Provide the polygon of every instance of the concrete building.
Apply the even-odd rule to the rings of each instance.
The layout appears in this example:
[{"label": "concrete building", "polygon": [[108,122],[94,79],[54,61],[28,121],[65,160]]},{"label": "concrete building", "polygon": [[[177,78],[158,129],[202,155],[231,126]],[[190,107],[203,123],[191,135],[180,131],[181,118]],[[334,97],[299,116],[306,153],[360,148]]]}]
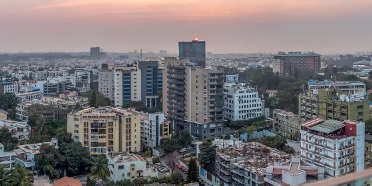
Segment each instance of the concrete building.
[{"label": "concrete building", "polygon": [[205,41],[201,41],[196,37],[190,42],[180,42],[178,43],[179,47],[179,58],[181,59],[185,59],[189,60],[199,66],[203,68],[207,67],[206,66],[206,45]]},{"label": "concrete building", "polygon": [[321,89],[335,89],[347,95],[355,95],[355,94],[363,96],[366,95],[366,84],[362,82],[358,81],[335,81],[325,80],[321,81],[315,80],[309,80],[307,86],[307,90],[315,94]]},{"label": "concrete building", "polygon": [[119,153],[107,153],[106,156],[108,160],[108,165],[110,172],[110,179],[113,181],[128,180],[132,180],[138,178],[147,178],[158,177],[158,173],[155,167],[153,166],[152,161],[149,161],[145,159],[139,155],[135,154]]},{"label": "concrete building", "polygon": [[345,120],[366,121],[369,119],[369,103],[367,97],[363,95],[357,94],[351,94],[347,95],[342,92],[335,89],[320,89],[314,93],[308,91],[308,92],[299,95],[299,113],[302,122],[317,118],[320,118],[324,120],[329,119],[339,120],[341,121]]},{"label": "concrete building", "polygon": [[71,134],[73,139],[80,142],[85,147],[89,148],[91,155],[104,154],[108,152],[139,152],[141,149],[141,118],[138,112],[118,108],[106,107],[102,107],[98,108],[89,108],[67,114],[67,132]]},{"label": "concrete building", "polygon": [[41,101],[42,97],[43,96],[41,91],[30,91],[32,92],[17,93],[16,96],[19,101],[19,102],[23,102],[36,103]]},{"label": "concrete building", "polygon": [[314,72],[316,73],[320,71],[321,63],[320,55],[315,53],[309,53],[293,52],[283,53],[285,52],[281,52],[273,57],[277,60],[273,63],[274,71],[282,75],[292,75],[300,73],[304,71],[309,71]]},{"label": "concrete building", "polygon": [[0,84],[0,95],[8,93],[18,93],[18,88],[19,90],[18,84],[17,82],[7,81],[1,81]]},{"label": "concrete building", "polygon": [[163,71],[164,70],[160,69],[159,61],[140,61],[137,65],[138,69],[137,70],[141,75],[140,82],[141,80],[140,86],[141,84],[141,96],[143,103],[147,106],[145,107],[154,108],[160,106],[160,99],[159,95],[162,93],[163,83]]},{"label": "concrete building", "polygon": [[142,114],[141,115],[141,140],[142,146],[154,148],[160,145],[161,139],[165,139],[170,137],[170,128],[169,121],[165,118],[164,113],[144,113]]},{"label": "concrete building", "polygon": [[273,121],[272,119],[273,127],[273,132],[281,136],[294,140],[299,140],[300,138],[300,133],[301,127],[300,120],[299,116],[291,112],[289,112],[279,109],[274,109],[273,112]]},{"label": "concrete building", "polygon": [[102,55],[101,48],[99,47],[91,47],[90,50],[90,57],[94,58],[98,58],[102,57]]},{"label": "concrete building", "polygon": [[141,72],[138,72],[136,67],[132,66],[130,67],[119,67],[114,69],[114,105],[117,106],[122,106],[126,103],[132,101],[140,101],[142,100],[141,89]]},{"label": "concrete building", "polygon": [[105,68],[102,68],[98,75],[98,92],[99,92],[105,96],[107,98],[108,98],[113,101],[114,99],[114,72]]},{"label": "concrete building", "polygon": [[217,147],[217,151],[215,165],[216,163],[215,170],[216,169],[215,173],[220,180],[224,185],[239,186],[244,186],[253,185],[257,186],[266,184],[264,179],[266,172],[267,168],[274,165],[278,163],[282,163],[286,162],[291,158],[288,154],[266,146],[260,143],[255,142],[245,143],[235,143],[229,144],[228,142],[222,146],[224,147]]},{"label": "concrete building", "polygon": [[19,140],[28,140],[31,131],[31,127],[26,123],[28,122],[22,121],[3,120],[0,120],[0,128],[4,128],[3,127],[8,129],[12,136],[13,137],[18,139]]},{"label": "concrete building", "polygon": [[74,76],[74,82],[73,87],[79,92],[83,92],[81,93],[88,92],[89,92],[91,88],[91,84],[93,80],[92,77],[92,72],[88,70],[84,69],[75,69]]},{"label": "concrete building", "polygon": [[264,105],[258,93],[257,89],[254,88],[245,83],[235,84],[237,83],[224,83],[224,120],[248,120],[261,117],[263,116],[263,109]]},{"label": "concrete building", "polygon": [[275,186],[289,185],[294,186],[317,181],[324,179],[324,167],[317,166],[301,161],[300,158],[293,157],[290,161],[283,163],[267,167],[266,171],[266,175],[264,179],[267,184]]},{"label": "concrete building", "polygon": [[325,175],[333,177],[353,172],[358,172],[364,169],[365,127],[364,122],[339,121],[333,120],[326,120],[316,119],[314,120],[308,121],[302,124],[301,129],[301,159],[321,167],[325,167]]}]

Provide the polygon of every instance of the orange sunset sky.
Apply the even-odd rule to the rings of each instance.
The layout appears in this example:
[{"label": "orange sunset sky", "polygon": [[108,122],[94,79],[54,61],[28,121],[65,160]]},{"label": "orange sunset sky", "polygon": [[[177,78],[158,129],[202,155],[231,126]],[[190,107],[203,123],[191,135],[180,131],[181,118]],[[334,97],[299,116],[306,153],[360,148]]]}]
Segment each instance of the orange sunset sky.
[{"label": "orange sunset sky", "polygon": [[372,51],[372,0],[0,0],[0,52],[41,52],[56,51],[67,52],[86,51],[90,46],[99,45],[107,51],[124,52],[142,48],[146,51],[157,51],[164,49],[173,52],[177,52],[177,41],[182,40],[190,40],[195,36],[207,41],[207,50],[211,52],[276,52],[280,50],[310,50],[322,53],[333,53],[367,51]]}]

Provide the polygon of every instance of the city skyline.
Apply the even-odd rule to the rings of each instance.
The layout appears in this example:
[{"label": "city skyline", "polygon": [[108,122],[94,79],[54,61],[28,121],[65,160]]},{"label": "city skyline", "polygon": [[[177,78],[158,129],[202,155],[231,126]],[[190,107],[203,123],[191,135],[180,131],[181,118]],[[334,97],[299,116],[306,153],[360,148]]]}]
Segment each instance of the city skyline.
[{"label": "city skyline", "polygon": [[218,0],[206,0],[201,2],[194,0],[181,1],[159,0],[109,0],[104,2],[96,0],[35,0],[31,1],[17,0],[2,0],[0,4],[0,23],[2,27],[0,38],[0,52],[78,52],[85,51],[92,46],[101,46],[106,52],[126,52],[141,48],[145,51],[158,51],[164,49],[171,53],[177,53],[177,41],[190,41],[195,35],[207,42],[206,48],[208,52],[223,53],[254,53],[258,52],[273,53],[280,51],[313,51],[325,54],[329,53],[362,52],[372,51],[372,39],[370,35],[372,12],[368,11],[372,2],[365,0],[348,1],[344,0],[335,1],[303,0],[299,1],[289,0],[278,1],[270,0],[257,1],[247,0],[234,0],[230,1]]}]

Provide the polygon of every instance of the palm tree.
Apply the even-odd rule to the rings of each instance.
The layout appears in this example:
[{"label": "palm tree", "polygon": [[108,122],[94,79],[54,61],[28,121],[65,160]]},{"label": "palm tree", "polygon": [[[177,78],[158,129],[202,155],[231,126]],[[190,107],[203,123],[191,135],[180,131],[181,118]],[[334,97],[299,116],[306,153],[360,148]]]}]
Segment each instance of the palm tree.
[{"label": "palm tree", "polygon": [[0,167],[0,186],[5,186],[6,179],[7,175],[7,171],[1,166]]},{"label": "palm tree", "polygon": [[17,164],[15,168],[9,172],[9,174],[6,179],[6,185],[13,186],[32,186],[33,178],[33,176],[31,172],[25,169],[21,166]]},{"label": "palm tree", "polygon": [[108,161],[105,155],[99,155],[95,157],[94,157],[92,162],[91,163],[90,173],[91,177],[97,181],[97,182],[102,181],[106,181],[107,177],[111,176],[110,175],[110,172],[108,166]]}]

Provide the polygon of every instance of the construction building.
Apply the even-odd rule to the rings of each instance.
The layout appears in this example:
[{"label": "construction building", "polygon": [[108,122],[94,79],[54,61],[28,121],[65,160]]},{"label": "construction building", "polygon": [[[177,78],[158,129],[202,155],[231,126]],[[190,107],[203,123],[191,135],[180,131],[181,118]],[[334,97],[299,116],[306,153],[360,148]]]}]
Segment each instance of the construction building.
[{"label": "construction building", "polygon": [[133,111],[118,108],[106,107],[101,107],[99,108],[89,108],[74,112],[69,113],[67,119],[67,132],[73,135],[72,136],[73,140],[78,141],[85,147],[87,147],[92,155],[103,154],[107,152],[137,152],[141,150],[141,120],[140,113]]},{"label": "construction building", "polygon": [[305,122],[301,126],[301,159],[321,167],[325,167],[325,175],[333,177],[353,172],[363,171],[364,167],[365,129],[365,123],[363,122],[341,121],[316,119]]}]

